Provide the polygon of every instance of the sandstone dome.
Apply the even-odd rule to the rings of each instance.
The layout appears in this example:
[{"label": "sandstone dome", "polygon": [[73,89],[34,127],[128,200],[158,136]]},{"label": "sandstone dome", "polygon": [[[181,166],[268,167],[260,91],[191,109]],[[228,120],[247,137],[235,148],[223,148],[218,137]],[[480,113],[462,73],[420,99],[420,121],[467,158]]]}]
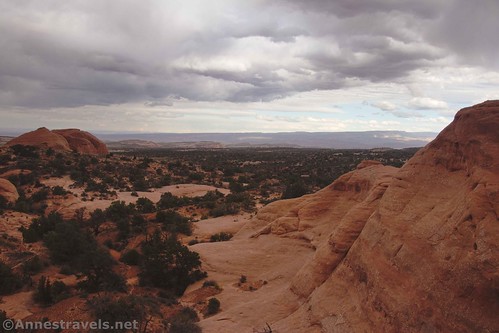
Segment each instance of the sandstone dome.
[{"label": "sandstone dome", "polygon": [[34,131],[22,134],[22,135],[11,140],[6,144],[7,146],[22,145],[33,146],[46,149],[51,148],[57,151],[75,151],[83,154],[104,155],[108,153],[108,150],[105,144],[90,133],[76,129],[65,129],[55,130],[49,131],[45,126]]},{"label": "sandstone dome", "polygon": [[54,130],[51,132],[62,135],[68,142],[71,149],[78,152],[88,154],[93,154],[104,155],[109,153],[108,149],[104,143],[93,135],[85,131],[82,131],[78,129],[62,129],[58,130]]},{"label": "sandstone dome", "polygon": [[44,127],[41,127],[34,131],[28,132],[21,135],[7,142],[6,146],[23,145],[29,146],[33,146],[45,149],[51,148],[58,151],[71,151],[68,141],[62,136],[51,131]]},{"label": "sandstone dome", "polygon": [[4,197],[7,201],[7,202],[14,203],[19,197],[19,195],[15,186],[9,181],[5,179],[1,178],[0,179],[0,196]]}]

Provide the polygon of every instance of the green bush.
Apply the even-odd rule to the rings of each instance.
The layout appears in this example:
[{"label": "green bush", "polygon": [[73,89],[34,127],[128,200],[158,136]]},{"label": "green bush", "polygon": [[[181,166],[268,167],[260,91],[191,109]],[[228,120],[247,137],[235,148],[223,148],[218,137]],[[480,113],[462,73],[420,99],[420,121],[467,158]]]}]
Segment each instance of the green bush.
[{"label": "green bush", "polygon": [[220,301],[216,298],[210,298],[208,302],[208,306],[206,312],[207,315],[212,315],[218,313],[220,309]]},{"label": "green bush", "polygon": [[204,288],[211,287],[215,287],[216,289],[220,289],[220,287],[216,281],[212,280],[206,280],[205,282],[204,280],[202,287]]},{"label": "green bush", "polygon": [[7,265],[0,260],[0,295],[4,295],[12,293],[17,290],[22,286],[21,279],[20,277],[13,273],[12,269]]},{"label": "green bush", "polygon": [[[94,318],[106,322],[114,323],[117,322],[130,322],[137,321],[140,325],[146,317],[147,311],[144,301],[141,297],[130,295],[120,297],[115,299],[108,295],[96,297],[88,301],[89,306]],[[122,330],[114,328],[113,332],[126,332],[127,330]],[[135,329],[140,332],[140,326]]]},{"label": "green bush", "polygon": [[196,323],[199,319],[196,311],[191,308],[185,307],[182,310],[172,317],[167,320],[167,325],[168,323],[170,328],[168,332],[171,333],[201,333],[202,331]]},{"label": "green bush", "polygon": [[199,242],[197,239],[193,239],[189,241],[188,244],[190,246],[200,243]]},{"label": "green bush", "polygon": [[43,305],[49,305],[54,304],[70,296],[69,290],[67,286],[61,281],[56,281],[52,284],[49,279],[44,276],[42,276],[39,281],[36,289],[33,295],[34,301]]},{"label": "green bush", "polygon": [[142,245],[143,258],[141,267],[142,269],[139,275],[140,281],[142,285],[148,285],[169,290],[180,296],[190,284],[205,277],[207,274],[200,270],[201,263],[199,255],[195,252],[190,251],[187,247],[181,244],[175,237],[164,235],[157,231],[146,239]]},{"label": "green bush", "polygon": [[44,268],[45,264],[39,257],[35,255],[35,256],[29,259],[25,262],[23,263],[22,268],[24,274],[28,274],[30,275],[35,274],[39,272]]},{"label": "green bush", "polygon": [[117,222],[122,219],[128,219],[128,217],[134,213],[135,209],[133,204],[131,204],[127,205],[124,201],[113,201],[109,207],[105,210],[106,215],[111,221],[116,222]]},{"label": "green bush", "polygon": [[178,197],[169,192],[164,192],[161,196],[160,200],[158,201],[157,206],[160,209],[165,209],[181,207],[187,205],[191,203],[191,199],[186,197]]},{"label": "green bush", "polygon": [[133,266],[139,265],[141,258],[141,254],[136,250],[134,248],[123,253],[120,259],[120,261],[128,265]]},{"label": "green bush", "polygon": [[7,199],[0,195],[0,211],[4,209],[7,209],[9,207],[9,203],[8,203]]},{"label": "green bush", "polygon": [[226,241],[230,240],[233,236],[231,233],[223,232],[219,232],[219,233],[211,235],[210,240],[210,242],[217,242]]},{"label": "green bush", "polygon": [[155,205],[150,199],[143,197],[141,197],[137,199],[136,204],[136,209],[141,213],[151,213],[155,211],[156,209]]},{"label": "green bush", "polygon": [[33,219],[31,224],[27,229],[22,226],[18,229],[22,232],[24,242],[28,243],[32,243],[41,240],[45,234],[49,232],[54,230],[55,226],[63,222],[62,216],[59,213],[53,212],[46,216],[42,216],[38,218]]},{"label": "green bush", "polygon": [[281,199],[288,199],[293,198],[300,197],[304,195],[309,191],[303,182],[294,182],[296,183],[289,184],[287,185],[285,190],[282,195]]},{"label": "green bush", "polygon": [[82,230],[76,222],[70,221],[56,224],[54,230],[47,233],[44,237],[44,242],[49,251],[52,261],[57,264],[68,265],[75,271],[83,272],[87,279],[79,283],[79,286],[89,292],[94,292],[100,290],[114,290],[121,291],[125,290],[125,283],[123,278],[111,269],[115,262],[106,250],[98,245],[95,239],[89,233]]},{"label": "green bush", "polygon": [[163,229],[172,233],[180,233],[191,236],[192,232],[189,220],[185,217],[181,215],[173,210],[168,210],[166,211],[159,211],[156,215],[156,221],[162,224]]},{"label": "green bush", "polygon": [[52,188],[52,194],[55,195],[64,195],[68,193],[63,187],[59,186],[56,186]]},{"label": "green bush", "polygon": [[11,321],[12,319],[8,317],[5,311],[0,310],[0,332],[3,333],[15,333],[18,331],[14,328],[9,330],[5,329],[4,328],[4,322],[8,320]]}]

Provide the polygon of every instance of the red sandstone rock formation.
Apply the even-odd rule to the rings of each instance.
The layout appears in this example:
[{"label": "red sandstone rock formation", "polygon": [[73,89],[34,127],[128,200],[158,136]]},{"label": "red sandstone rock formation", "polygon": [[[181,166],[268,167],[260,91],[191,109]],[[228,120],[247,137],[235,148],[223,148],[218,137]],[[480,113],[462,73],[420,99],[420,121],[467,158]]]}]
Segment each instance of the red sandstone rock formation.
[{"label": "red sandstone rock formation", "polygon": [[93,154],[104,155],[109,153],[108,149],[104,143],[88,132],[77,129],[62,129],[60,130],[53,130],[54,133],[62,135],[68,142],[71,149],[78,152],[88,154]]},{"label": "red sandstone rock formation", "polygon": [[8,146],[13,146],[18,144],[38,147],[46,149],[51,148],[58,151],[73,151],[85,154],[104,155],[108,153],[108,150],[105,144],[90,133],[76,129],[64,129],[51,131],[43,127],[34,131],[26,133],[18,137],[13,139],[6,144]]},{"label": "red sandstone rock formation", "polygon": [[21,135],[7,142],[6,146],[22,145],[33,146],[46,149],[51,148],[58,151],[71,151],[68,141],[62,136],[51,131],[44,127],[42,127],[34,131],[28,132]]},{"label": "red sandstone rock formation", "polygon": [[5,179],[0,178],[0,196],[4,197],[8,202],[13,203],[19,198],[19,195],[15,186],[9,181]]},{"label": "red sandstone rock formation", "polygon": [[400,169],[362,162],[358,169],[343,176],[326,188],[314,194],[295,199],[275,202],[262,209],[257,216],[242,232],[254,230],[253,237],[264,237],[268,233],[282,237],[307,239],[317,248],[312,259],[306,262],[290,282],[290,291],[302,299],[294,311],[271,324],[277,331],[302,332],[496,332],[499,328],[499,101],[488,101],[459,111],[454,120],[435,140],[422,149]]}]

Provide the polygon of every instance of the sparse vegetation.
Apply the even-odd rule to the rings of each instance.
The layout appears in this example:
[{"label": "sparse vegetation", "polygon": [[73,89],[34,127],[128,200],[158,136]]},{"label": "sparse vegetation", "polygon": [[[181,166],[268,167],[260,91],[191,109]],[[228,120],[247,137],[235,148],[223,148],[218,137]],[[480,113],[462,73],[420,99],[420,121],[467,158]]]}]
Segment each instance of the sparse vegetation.
[{"label": "sparse vegetation", "polygon": [[207,315],[212,315],[218,313],[220,309],[220,301],[216,298],[210,298],[208,302],[208,304],[206,312]]},{"label": "sparse vegetation", "polygon": [[[146,302],[143,298],[131,295],[114,298],[110,295],[102,295],[94,298],[88,301],[89,306],[94,316],[94,318],[111,323],[120,322],[131,322],[136,321],[137,325],[133,330],[137,332],[145,331],[145,327],[147,322],[147,312]],[[113,332],[127,332],[128,330],[115,328]]]},{"label": "sparse vegetation", "polygon": [[230,233],[226,232],[221,232],[211,235],[210,240],[210,242],[215,242],[228,241],[234,236]]},{"label": "sparse vegetation", "polygon": [[[254,213],[257,204],[268,203],[281,198],[291,198],[315,191],[329,184],[340,175],[354,168],[362,159],[377,159],[386,164],[401,165],[415,150],[388,151],[266,148],[200,150],[190,149],[150,149],[124,151],[102,157],[17,146],[0,155],[1,172],[15,171],[8,178],[17,188],[20,196],[16,203],[10,204],[0,195],[0,213],[14,211],[36,215],[29,227],[21,227],[22,236],[29,249],[8,262],[16,271],[0,262],[0,294],[9,294],[21,289],[33,290],[36,303],[49,307],[64,298],[73,295],[90,298],[89,305],[93,315],[100,319],[137,318],[141,323],[140,332],[145,331],[152,307],[171,307],[172,317],[162,319],[167,332],[200,333],[196,311],[190,308],[181,309],[176,297],[184,292],[188,285],[205,277],[198,254],[190,250],[176,238],[191,234],[197,220],[238,214],[242,212]],[[164,193],[156,204],[146,192],[164,186],[188,183],[216,186],[219,190],[209,191],[200,196],[174,195],[175,191]],[[77,210],[71,220],[65,219],[58,213],[47,214],[63,202],[76,198],[89,203],[104,199],[113,201],[108,207],[94,208],[86,207]],[[124,265],[138,266],[140,284],[157,296],[122,296],[126,286],[123,277],[117,272],[134,270]],[[77,275],[79,282],[76,288],[70,288],[50,275],[52,263],[59,266],[55,271]],[[195,306],[207,316],[220,312],[220,302],[214,297]],[[1,238],[0,247],[14,251],[21,243],[19,239]],[[210,242],[229,241],[233,235],[227,232],[218,232],[210,236]],[[247,283],[247,277],[243,275],[238,279],[243,290],[254,290],[259,287],[257,283]],[[69,176],[75,184],[53,183],[53,177]],[[113,260],[108,249],[121,252],[120,263]],[[220,288],[214,280],[205,280],[203,288]],[[51,259],[46,259],[46,254],[38,251],[42,244],[47,248]],[[128,203],[129,197],[116,194],[121,191],[131,193],[133,203]],[[189,246],[199,243],[198,238],[188,241]],[[161,230],[149,235],[150,230],[156,227]],[[263,332],[272,332],[269,325]],[[32,277],[35,285],[27,283]],[[136,248],[146,234],[146,239]]]},{"label": "sparse vegetation", "polygon": [[6,295],[12,293],[20,288],[22,284],[20,277],[16,275],[8,265],[0,261],[0,295]]},{"label": "sparse vegetation", "polygon": [[205,277],[206,273],[202,272],[200,269],[201,262],[198,254],[189,250],[186,246],[182,245],[174,236],[168,236],[157,231],[148,237],[142,245],[143,261],[141,266],[142,270],[139,276],[141,284],[154,286],[160,288],[171,291],[178,295],[182,294],[188,285]]},{"label": "sparse vegetation", "polygon": [[60,281],[56,281],[53,283],[50,282],[49,278],[42,276],[39,281],[37,287],[33,296],[34,300],[39,303],[46,306],[56,303],[70,296],[68,287],[64,283]]},{"label": "sparse vegetation", "polygon": [[206,280],[205,282],[204,280],[202,287],[205,288],[209,287],[213,287],[217,289],[221,289],[217,282],[213,280]]},{"label": "sparse vegetation", "polygon": [[136,250],[134,248],[123,253],[120,259],[122,262],[128,265],[133,266],[139,265],[141,260],[141,254]]},{"label": "sparse vegetation", "polygon": [[168,333],[201,333],[201,329],[199,327],[196,323],[199,319],[197,314],[192,308],[184,307],[184,308],[168,320],[167,320],[166,324],[169,328]]}]

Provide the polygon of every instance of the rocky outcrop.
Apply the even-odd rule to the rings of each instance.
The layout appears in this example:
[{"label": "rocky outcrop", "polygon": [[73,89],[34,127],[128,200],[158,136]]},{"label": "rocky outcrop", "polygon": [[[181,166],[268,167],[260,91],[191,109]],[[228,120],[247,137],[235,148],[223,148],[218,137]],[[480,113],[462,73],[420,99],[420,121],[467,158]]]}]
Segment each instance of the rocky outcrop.
[{"label": "rocky outcrop", "polygon": [[57,151],[74,151],[84,154],[103,155],[108,153],[108,150],[105,144],[90,133],[76,129],[69,129],[55,130],[51,131],[43,127],[34,131],[23,134],[20,136],[11,140],[6,144],[7,146],[22,145],[33,146],[45,149],[51,148]]},{"label": "rocky outcrop", "polygon": [[7,142],[6,146],[23,145],[29,146],[33,146],[45,149],[51,148],[58,151],[71,151],[68,141],[62,136],[51,131],[44,127],[36,129],[38,130],[25,133]]},{"label": "rocky outcrop", "polygon": [[15,186],[9,181],[5,179],[0,178],[0,196],[1,196],[7,200],[7,202],[11,203],[15,203],[16,201],[19,197],[19,195]]},{"label": "rocky outcrop", "polygon": [[88,132],[77,129],[63,129],[59,130],[53,130],[52,132],[62,135],[68,142],[71,150],[86,154],[91,154],[104,155],[109,153],[108,149],[104,143]]},{"label": "rocky outcrop", "polygon": [[356,170],[341,177],[331,185],[315,194],[296,199],[275,202],[262,209],[244,231],[253,230],[252,236],[260,238],[267,234],[307,239],[317,249],[311,259],[306,262],[290,282],[289,289],[302,300],[301,306],[272,325],[277,331],[368,332],[499,332],[499,160],[499,101],[489,101],[458,111],[454,120],[435,140],[422,149],[400,169],[386,167],[370,162],[361,163]]}]

